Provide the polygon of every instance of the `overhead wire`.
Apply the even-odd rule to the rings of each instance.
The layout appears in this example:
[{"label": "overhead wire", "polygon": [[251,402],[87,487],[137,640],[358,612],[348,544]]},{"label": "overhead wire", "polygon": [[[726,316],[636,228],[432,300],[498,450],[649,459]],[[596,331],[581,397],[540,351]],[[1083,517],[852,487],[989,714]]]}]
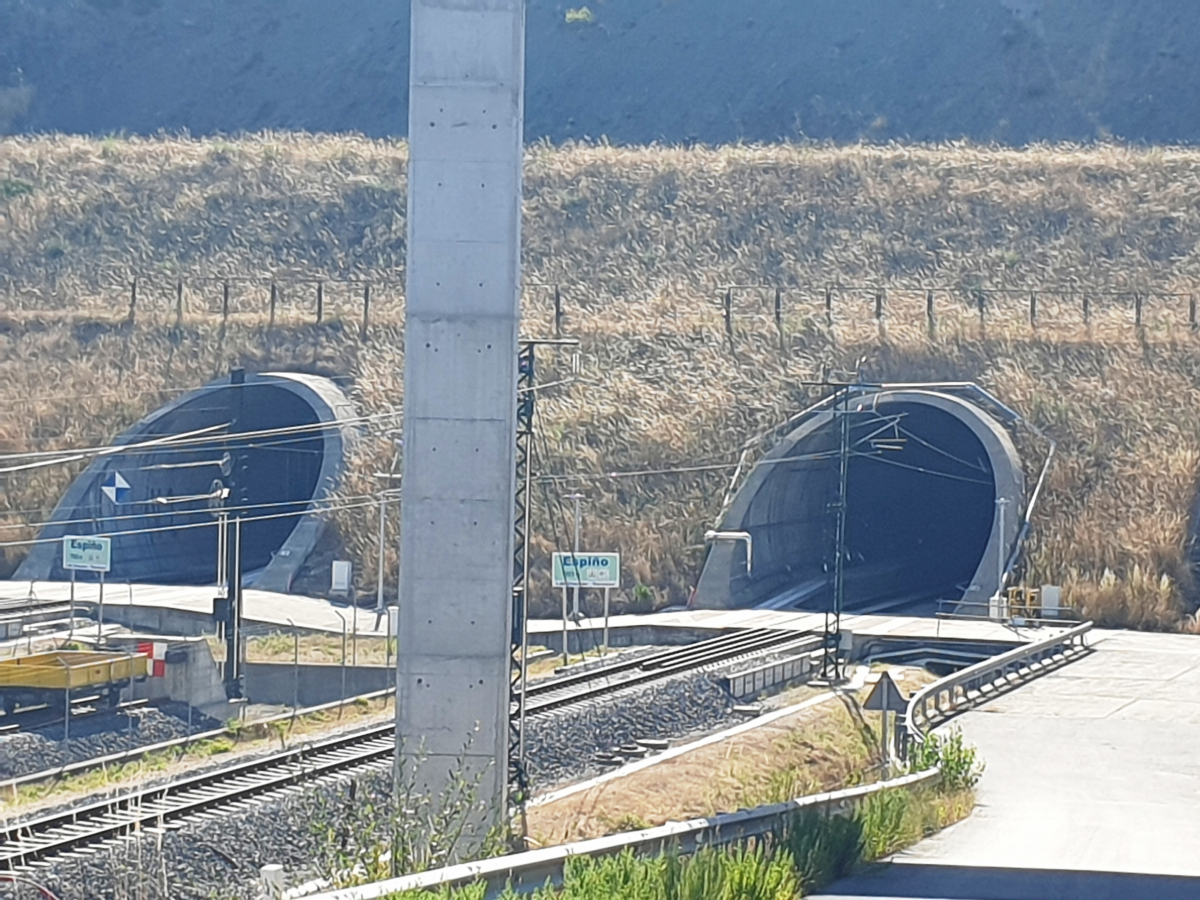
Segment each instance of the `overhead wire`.
[{"label": "overhead wire", "polygon": [[[35,528],[39,529],[51,526],[79,525],[100,522],[114,522],[145,519],[157,519],[182,516],[201,515],[214,515],[220,512],[236,512],[250,510],[302,505],[325,502],[301,499],[266,503],[252,503],[239,506],[206,507],[196,507],[189,509],[159,510],[121,515],[90,516],[71,519],[54,519],[33,523],[0,523],[0,530],[13,530],[23,528]],[[348,495],[338,499],[344,500],[362,500],[379,497],[379,492],[364,494]],[[139,504],[154,505],[156,501],[139,501]],[[300,510],[297,515],[305,514],[306,510]]]},{"label": "overhead wire", "polygon": [[[252,431],[224,433],[219,437],[205,438],[191,437],[198,432],[188,432],[186,439],[172,435],[149,441],[125,444],[115,444],[51,451],[32,451],[20,453],[0,454],[0,462],[22,459],[40,459],[53,458],[60,461],[75,461],[97,455],[116,455],[139,451],[156,444],[169,443],[171,451],[226,442],[233,438],[243,439],[275,436],[289,434],[298,434],[342,428],[363,423],[393,418],[402,414],[394,410],[389,412],[335,419],[327,421]],[[230,423],[224,423],[197,430],[206,432],[228,427]],[[9,471],[0,467],[0,472]]]},{"label": "overhead wire", "polygon": [[868,454],[852,451],[851,455],[870,459],[885,464],[917,472],[925,475],[993,487],[993,482],[956,475],[950,473],[927,469],[923,467],[902,463],[897,460],[887,458],[878,454]]},{"label": "overhead wire", "polygon": [[[333,504],[321,508],[257,516],[245,516],[239,518],[242,523],[271,520],[341,511],[343,510],[377,506],[377,500],[371,494],[371,499],[364,502]],[[190,530],[200,528],[217,527],[218,520],[204,522],[136,529],[109,531],[99,531],[86,537],[124,537],[128,536]],[[0,548],[27,546],[34,546],[42,544],[59,544],[62,538],[54,537],[12,541],[0,541]]]}]

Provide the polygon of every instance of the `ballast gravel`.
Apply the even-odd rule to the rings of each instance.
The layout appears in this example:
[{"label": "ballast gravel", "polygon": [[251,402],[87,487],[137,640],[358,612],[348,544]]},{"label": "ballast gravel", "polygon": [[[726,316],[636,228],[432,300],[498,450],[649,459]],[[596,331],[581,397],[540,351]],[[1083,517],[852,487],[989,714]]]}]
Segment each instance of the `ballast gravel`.
[{"label": "ballast gravel", "polygon": [[[283,864],[290,886],[317,877],[315,865],[333,845],[362,831],[347,826],[349,809],[369,804],[383,810],[390,807],[390,764],[384,762],[366,774],[325,780],[285,794],[253,801],[205,818],[193,818],[160,834],[145,834],[39,867],[35,877],[63,900],[118,900],[132,896],[152,900],[248,900],[260,897],[259,868],[266,864]],[[691,673],[661,682],[635,687],[587,704],[531,717],[527,723],[528,774],[535,791],[604,771],[597,754],[644,738],[675,739],[714,729],[738,718],[717,674]]]},{"label": "ballast gravel", "polygon": [[158,708],[146,707],[71,719],[69,740],[63,745],[63,725],[57,724],[35,730],[0,736],[0,780],[12,778],[47,770],[71,763],[92,759],[209,731],[221,727],[220,723],[194,711],[189,731],[187,705],[172,703]]}]

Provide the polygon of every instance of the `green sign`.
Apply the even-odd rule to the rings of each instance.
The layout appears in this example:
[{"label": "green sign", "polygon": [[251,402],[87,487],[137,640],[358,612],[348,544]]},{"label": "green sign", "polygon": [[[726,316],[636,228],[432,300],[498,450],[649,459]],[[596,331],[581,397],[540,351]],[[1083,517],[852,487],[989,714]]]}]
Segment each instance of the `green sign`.
[{"label": "green sign", "polygon": [[64,569],[69,570],[104,572],[110,571],[111,557],[111,539],[107,537],[64,536],[62,540],[62,564]]},{"label": "green sign", "polygon": [[620,555],[616,553],[582,553],[576,554],[555,552],[553,556],[553,587],[616,588],[620,586]]}]

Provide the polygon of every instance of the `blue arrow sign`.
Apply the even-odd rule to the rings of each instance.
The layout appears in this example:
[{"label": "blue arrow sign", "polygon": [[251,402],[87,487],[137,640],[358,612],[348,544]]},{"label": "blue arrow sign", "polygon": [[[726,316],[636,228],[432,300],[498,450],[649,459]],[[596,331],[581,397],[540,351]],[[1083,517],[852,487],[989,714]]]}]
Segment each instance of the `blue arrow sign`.
[{"label": "blue arrow sign", "polygon": [[101,486],[102,492],[114,503],[120,504],[128,501],[131,493],[131,486],[119,472],[113,472],[106,477]]}]

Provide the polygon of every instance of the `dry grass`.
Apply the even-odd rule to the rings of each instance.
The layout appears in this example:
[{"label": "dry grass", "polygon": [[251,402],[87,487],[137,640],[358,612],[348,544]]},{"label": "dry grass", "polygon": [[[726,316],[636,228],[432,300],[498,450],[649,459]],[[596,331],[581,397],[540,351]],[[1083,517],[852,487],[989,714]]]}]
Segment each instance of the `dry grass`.
[{"label": "dry grass", "polygon": [[645,827],[788,799],[841,786],[861,777],[873,762],[873,743],[869,746],[847,709],[835,700],[648,768],[529,810],[528,825],[531,836],[541,845],[559,844],[637,827]]},{"label": "dry grass", "polygon": [[[252,636],[246,641],[246,660],[252,662],[292,663],[297,660],[302,664],[326,665],[341,664],[343,660],[343,644],[340,636],[322,635],[301,635],[297,644],[294,635],[283,632],[274,632],[268,635]],[[348,665],[382,666],[395,661],[395,638],[391,638],[390,651],[385,638],[359,637],[355,641],[351,635],[345,642],[344,656]]]},{"label": "dry grass", "polygon": [[[545,559],[568,525],[551,498],[580,487],[589,495],[585,541],[625,553],[630,582],[652,587],[658,602],[682,601],[697,576],[702,532],[717,512],[728,470],[613,478],[607,473],[732,463],[743,441],[814,399],[798,382],[831,367],[882,380],[975,379],[1059,439],[1061,452],[1036,521],[1029,577],[1064,582],[1070,601],[1109,624],[1175,628],[1196,597],[1188,563],[1189,519],[1200,471],[1200,338],[1187,327],[1187,296],[1199,288],[1200,152],[1180,149],[1041,147],[1020,151],[965,146],[649,148],[537,145],[527,157],[525,333],[552,332],[549,283],[561,283],[568,333],[582,339],[580,382],[543,396],[541,457],[534,559],[536,603],[552,611]],[[17,138],[0,141],[0,275],[6,275],[8,317],[0,331],[0,444],[9,448],[60,447],[107,436],[169,396],[239,362],[344,374],[365,412],[395,408],[400,401],[405,147],[362,138],[265,134],[236,140]],[[2,499],[12,521],[37,520],[70,474],[57,470],[9,480]],[[297,282],[317,278],[384,281],[373,301],[371,340],[357,341],[358,286],[330,288],[330,322],[310,326],[314,288]],[[199,277],[275,277],[284,287],[275,329],[265,327],[265,286],[234,283],[232,322],[221,326],[219,286]],[[370,474],[392,466],[394,445],[379,433],[364,441],[345,489],[353,495],[378,489]],[[719,298],[728,283],[784,286],[785,339],[771,321],[772,290],[739,290],[735,295],[736,353],[725,342]],[[373,512],[348,512],[340,524],[366,578],[373,570]],[[873,293],[838,291],[833,326],[824,322],[823,290],[827,284],[887,286],[886,317],[873,320]],[[130,274],[144,277],[136,325],[123,326]],[[936,334],[926,330],[924,286],[940,285]],[[174,280],[187,276],[185,327],[174,329]],[[989,295],[981,326],[972,292],[980,286],[1012,288],[1013,294]],[[565,378],[570,360],[546,354],[543,379]],[[1148,292],[1142,329],[1133,328],[1134,291]],[[1037,330],[1027,320],[1028,289],[1041,289]],[[1080,321],[1081,295],[1089,294],[1091,322]]]},{"label": "dry grass", "polygon": [[[839,699],[821,703],[715,744],[697,749],[632,774],[530,809],[528,821],[530,833],[539,844],[559,843],[786,800],[878,778],[880,769],[879,714],[860,710],[872,687],[867,686],[851,701]],[[925,670],[911,667],[876,666],[879,671],[887,670],[906,696],[937,677]],[[805,686],[779,693],[768,702],[771,708],[780,709],[817,697],[819,690]],[[965,814],[972,806],[954,800],[949,806]]]}]

